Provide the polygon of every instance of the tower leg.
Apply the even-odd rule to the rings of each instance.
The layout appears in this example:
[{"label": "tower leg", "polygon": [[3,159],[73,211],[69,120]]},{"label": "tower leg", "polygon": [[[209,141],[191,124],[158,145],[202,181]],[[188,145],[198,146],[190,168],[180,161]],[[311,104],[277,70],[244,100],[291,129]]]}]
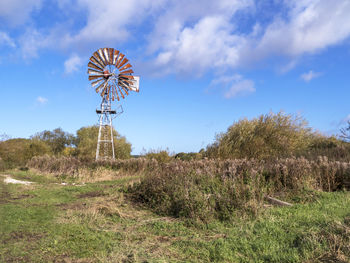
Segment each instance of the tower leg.
[{"label": "tower leg", "polygon": [[112,122],[112,118],[110,118],[110,125],[111,139],[112,153],[113,159],[115,159],[115,155],[114,142],[113,129]]},{"label": "tower leg", "polygon": [[96,162],[99,158],[100,147],[101,139],[102,128],[103,118],[103,114],[101,114],[100,117],[100,123],[99,130],[98,139],[96,153]]}]

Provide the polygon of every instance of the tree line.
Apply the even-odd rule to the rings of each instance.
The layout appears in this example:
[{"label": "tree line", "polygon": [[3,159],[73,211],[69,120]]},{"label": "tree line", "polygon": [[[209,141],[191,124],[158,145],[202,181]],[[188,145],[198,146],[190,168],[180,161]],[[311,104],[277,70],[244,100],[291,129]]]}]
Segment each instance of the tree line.
[{"label": "tree line", "polygon": [[[60,128],[57,128],[51,131],[49,130],[45,130],[32,135],[29,139],[21,138],[12,139],[5,135],[1,135],[0,150],[0,160],[6,168],[12,168],[18,166],[24,166],[32,157],[44,155],[61,156],[73,156],[93,160],[95,157],[99,127],[95,125],[95,126],[82,127],[74,135],[65,131]],[[127,141],[125,137],[120,135],[116,130],[113,130],[114,138],[114,143],[116,158],[121,159],[131,158],[131,144]]]},{"label": "tree line", "polygon": [[[168,150],[161,150],[144,152],[142,156],[151,159],[155,159],[159,162],[169,162],[175,159],[186,160],[186,161],[202,159],[261,159],[297,157],[303,156],[310,159],[325,156],[333,160],[350,161],[350,121],[347,122],[347,126],[341,128],[339,136],[327,136],[313,130],[305,119],[301,116],[280,112],[264,114],[252,119],[242,119],[234,123],[224,132],[217,134],[214,142],[198,152],[170,154]],[[58,128],[51,131],[47,130],[35,134],[28,139],[19,138],[11,139],[5,135],[0,135],[0,166],[9,168],[24,165],[34,156],[48,155],[57,156],[71,156],[94,161],[97,143],[97,139],[99,127],[95,125],[81,128],[73,135]],[[115,154],[117,159],[126,159],[131,157],[131,144],[114,129]]]}]

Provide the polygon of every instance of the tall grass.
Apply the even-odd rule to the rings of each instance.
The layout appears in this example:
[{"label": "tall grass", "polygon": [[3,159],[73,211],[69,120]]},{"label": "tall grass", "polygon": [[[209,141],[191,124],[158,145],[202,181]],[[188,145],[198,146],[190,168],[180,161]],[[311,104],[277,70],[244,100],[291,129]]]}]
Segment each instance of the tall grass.
[{"label": "tall grass", "polygon": [[146,174],[139,184],[134,185],[130,190],[134,195],[135,199],[147,205],[159,213],[180,217],[185,217],[202,221],[206,221],[214,218],[222,220],[228,219],[238,213],[254,215],[258,213],[263,204],[264,195],[273,195],[283,193],[295,194],[307,190],[314,190],[333,191],[344,188],[350,189],[350,163],[332,161],[320,156],[317,160],[311,161],[304,158],[290,158],[265,161],[261,160],[248,160],[244,159],[220,161],[216,160],[206,160],[186,162],[177,161],[161,165],[155,170]]},{"label": "tall grass", "polygon": [[104,168],[121,175],[144,175],[139,183],[134,184],[129,190],[134,199],[145,204],[159,213],[179,217],[184,217],[204,221],[215,218],[225,220],[238,213],[254,215],[258,213],[263,203],[264,195],[278,195],[282,193],[300,193],[306,189],[310,190],[333,191],[345,188],[350,189],[350,163],[329,160],[325,157],[319,157],[313,161],[302,157],[268,160],[243,159],[229,160],[204,160],[182,161],[176,159],[170,162],[158,162],[154,159],[139,158],[135,159],[91,162],[86,160],[69,157],[55,157],[46,156],[33,158],[27,165],[45,173],[63,174],[74,177],[81,174],[81,169],[89,171],[89,176],[93,175],[100,176],[99,169]]}]

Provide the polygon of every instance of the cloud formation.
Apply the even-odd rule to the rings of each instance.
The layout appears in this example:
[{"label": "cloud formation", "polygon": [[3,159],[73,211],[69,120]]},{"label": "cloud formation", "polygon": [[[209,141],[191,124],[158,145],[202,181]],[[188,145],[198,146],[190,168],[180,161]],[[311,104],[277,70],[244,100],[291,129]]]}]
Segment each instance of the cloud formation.
[{"label": "cloud formation", "polygon": [[47,103],[48,101],[48,99],[44,97],[38,96],[36,100],[39,104],[43,105]]},{"label": "cloud formation", "polygon": [[0,46],[3,45],[11,47],[15,47],[16,46],[14,41],[8,34],[4,32],[0,32]]},{"label": "cloud formation", "polygon": [[210,85],[218,88],[224,91],[224,96],[228,99],[240,96],[243,96],[251,94],[255,92],[256,90],[254,81],[248,79],[244,79],[243,76],[242,76],[238,74],[234,74],[236,75],[228,76],[222,76],[213,80]]},{"label": "cloud formation", "polygon": [[64,70],[66,74],[69,74],[75,72],[79,70],[83,63],[82,59],[76,54],[73,54],[69,59],[64,62]]},{"label": "cloud formation", "polygon": [[[29,0],[24,2],[19,0],[6,0],[0,8],[0,17],[13,25],[26,25],[15,39],[10,38],[10,33],[5,30],[0,36],[0,42],[10,45],[17,45],[21,48],[23,57],[28,59],[38,57],[39,50],[46,49],[60,50],[67,54],[75,54],[64,62],[65,73],[70,73],[78,70],[82,58],[88,58],[91,52],[101,46],[120,46],[126,43],[135,51],[134,55],[149,72],[155,72],[159,76],[174,74],[181,76],[200,77],[205,74],[222,75],[232,75],[247,67],[252,67],[256,64],[275,59],[283,61],[280,67],[282,72],[288,71],[301,62],[304,55],[316,54],[327,48],[344,43],[350,36],[350,1],[346,0],[331,1],[327,0],[303,0],[273,1],[267,6],[256,0],[201,0],[130,0],[126,1],[64,0],[47,3],[56,7],[51,9],[60,12],[61,20],[48,26],[31,23],[33,12],[43,10],[42,0]],[[230,96],[236,96],[238,89],[253,90],[254,85],[243,82],[233,88]],[[318,76],[315,72],[310,71],[302,76],[305,81],[309,81]],[[266,18],[266,13],[271,15]]]},{"label": "cloud formation", "polygon": [[3,0],[1,1],[0,10],[0,18],[3,18],[6,22],[9,25],[13,27],[21,25],[28,21],[30,18],[31,12],[34,10],[38,10],[40,9],[42,4],[42,0]]},{"label": "cloud formation", "polygon": [[315,78],[319,77],[320,75],[321,77],[321,73],[312,71],[311,69],[310,71],[301,75],[301,78],[306,82],[308,82]]}]

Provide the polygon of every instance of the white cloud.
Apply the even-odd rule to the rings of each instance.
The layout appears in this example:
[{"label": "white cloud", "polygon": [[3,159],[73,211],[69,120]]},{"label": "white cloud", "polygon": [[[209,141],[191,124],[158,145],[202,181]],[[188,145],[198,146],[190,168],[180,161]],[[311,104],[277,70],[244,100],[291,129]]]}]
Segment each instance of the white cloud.
[{"label": "white cloud", "polygon": [[219,88],[224,90],[224,94],[225,98],[231,98],[239,96],[243,96],[251,94],[255,92],[256,90],[254,81],[248,79],[244,79],[241,75],[237,74],[230,76],[222,76],[213,80],[211,83],[211,86],[215,86]]},{"label": "white cloud", "polygon": [[38,56],[38,52],[40,49],[47,48],[50,41],[47,36],[45,36],[40,33],[35,29],[27,29],[23,35],[19,38],[19,44],[21,48],[22,57],[25,59],[37,58]]},{"label": "white cloud", "polygon": [[[246,43],[246,37],[234,33],[236,27],[230,20],[235,13],[240,10],[244,10],[253,6],[253,2],[241,0],[231,1],[202,1],[200,2],[191,0],[189,1],[178,1],[162,15],[157,19],[155,29],[149,36],[148,51],[149,52],[157,55],[154,62],[158,73],[164,74],[173,73],[188,74],[199,76],[210,69],[217,68],[236,67],[239,59],[239,51]],[[183,10],[183,6],[188,7]]]},{"label": "white cloud", "polygon": [[24,0],[26,1],[20,0],[2,0],[0,6],[0,18],[4,18],[10,26],[17,26],[22,24],[26,22],[30,17],[31,12],[34,10],[39,10],[41,6],[42,2],[42,0]]},{"label": "white cloud", "polygon": [[39,98],[38,96],[36,100],[39,104],[43,105],[47,103],[48,101],[48,99],[44,97],[39,96]]},{"label": "white cloud", "polygon": [[308,82],[315,78],[319,77],[320,75],[321,77],[321,73],[312,71],[311,69],[310,71],[301,75],[301,78],[306,82]]},{"label": "white cloud", "polygon": [[83,61],[82,60],[77,54],[73,54],[69,59],[64,62],[64,69],[65,73],[69,74],[74,72],[78,71],[81,66],[83,65]]},{"label": "white cloud", "polygon": [[240,46],[244,45],[244,39],[238,36],[232,35],[228,32],[232,31],[232,27],[223,17],[216,16],[202,18],[193,28],[185,28],[178,34],[176,43],[164,48],[158,55],[155,62],[158,67],[163,68],[180,73],[190,72],[190,74],[200,75],[207,70],[211,68],[218,68],[230,66],[234,68],[237,64],[239,57],[239,50]]},{"label": "white cloud", "polygon": [[327,0],[292,0],[285,2],[290,9],[288,21],[276,18],[274,22],[267,27],[263,36],[257,45],[256,50],[260,57],[268,56],[272,54],[283,55],[294,57],[307,53],[314,53],[332,45],[339,44],[350,36],[350,1],[346,0],[329,1]]},{"label": "white cloud", "polygon": [[254,87],[255,85],[253,81],[251,80],[240,80],[240,81],[233,83],[229,90],[225,93],[225,97],[228,98],[230,98],[238,96],[242,96],[250,94],[255,92],[256,90]]},{"label": "white cloud", "polygon": [[[234,18],[237,11],[249,12],[255,8],[253,1],[219,1],[215,2],[203,1],[181,1],[170,6],[164,14],[158,17],[155,28],[148,38],[148,52],[156,55],[153,66],[157,69],[158,74],[176,73],[180,74],[187,73],[197,76],[209,71],[234,70],[276,56],[288,58],[290,62],[280,68],[281,73],[286,72],[294,68],[302,55],[307,54],[313,54],[333,45],[341,43],[350,36],[350,1],[344,0],[333,1],[321,0],[299,0],[283,1],[287,15],[277,14],[270,24],[263,26],[257,22],[250,32],[242,33],[236,29],[240,26]],[[189,7],[184,11],[183,6]]]},{"label": "white cloud", "polygon": [[[141,1],[135,0],[121,1],[99,0],[101,1],[87,0],[77,0],[76,2],[81,9],[87,11],[87,21],[85,26],[80,29],[76,34],[67,34],[62,40],[66,42],[66,45],[75,44],[100,43],[111,43],[116,41],[123,42],[129,39],[130,35],[128,28],[131,25],[137,25],[146,17],[152,14],[153,11],[158,7],[163,5],[166,1],[158,0],[145,0]],[[68,5],[68,1],[65,0],[64,8]],[[72,5],[75,1],[71,1]],[[138,36],[132,36],[136,38]]]},{"label": "white cloud", "polygon": [[[117,46],[121,43],[133,40],[137,50],[141,50],[139,60],[144,61],[148,59],[144,66],[151,72],[155,72],[159,75],[174,74],[198,77],[206,73],[223,74],[231,73],[245,66],[276,57],[283,57],[286,65],[281,67],[281,72],[285,72],[293,68],[304,54],[313,54],[331,46],[342,43],[350,36],[350,0],[304,0],[272,1],[284,6],[280,9],[273,10],[276,15],[264,24],[258,19],[265,12],[254,0],[142,0],[115,1],[105,0],[59,0],[57,9],[64,14],[71,12],[87,16],[78,20],[86,23],[82,25],[70,19],[73,15],[67,16],[67,22],[44,29],[38,28],[27,29],[17,41],[25,58],[38,57],[40,49],[57,49],[76,54],[76,58],[70,57],[65,63],[66,73],[77,71],[82,56],[89,56],[91,51],[101,46]],[[14,10],[18,9],[27,22],[32,10],[39,10],[42,5],[42,0],[30,0],[26,1],[14,0],[4,0],[5,4],[0,5],[0,17],[17,17]],[[245,30],[241,29],[242,14],[248,14],[253,25]],[[17,21],[24,23],[22,18]],[[286,57],[290,62],[286,63]]]},{"label": "white cloud", "polygon": [[7,33],[3,32],[0,31],[0,45],[4,45],[12,47],[16,47],[14,40],[10,37]]}]

